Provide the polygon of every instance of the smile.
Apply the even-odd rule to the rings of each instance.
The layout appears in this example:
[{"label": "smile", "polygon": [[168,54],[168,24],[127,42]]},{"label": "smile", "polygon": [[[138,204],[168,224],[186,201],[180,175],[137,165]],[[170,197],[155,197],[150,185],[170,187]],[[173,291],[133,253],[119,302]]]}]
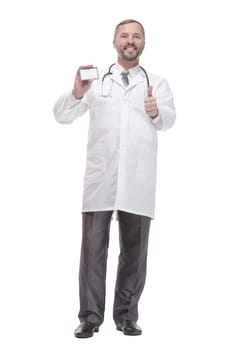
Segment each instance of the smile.
[{"label": "smile", "polygon": [[131,45],[129,46],[130,45],[126,46],[125,45],[124,50],[128,49],[132,49],[136,50],[138,48],[136,47]]}]

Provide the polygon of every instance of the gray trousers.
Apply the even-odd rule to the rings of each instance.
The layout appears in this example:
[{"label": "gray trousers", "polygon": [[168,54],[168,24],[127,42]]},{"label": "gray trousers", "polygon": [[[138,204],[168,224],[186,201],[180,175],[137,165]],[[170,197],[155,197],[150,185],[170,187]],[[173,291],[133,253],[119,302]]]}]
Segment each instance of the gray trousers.
[{"label": "gray trousers", "polygon": [[[137,321],[138,317],[138,302],[145,284],[148,240],[151,218],[133,214],[118,210],[119,226],[120,251],[115,291],[115,295],[113,311],[113,317],[116,324],[120,321],[127,320]],[[105,307],[105,292],[106,272],[110,226],[113,211],[102,211],[100,212],[91,212],[83,213],[83,229],[79,277],[80,310],[78,315],[81,322],[86,321],[92,322],[99,325],[103,322]]]}]

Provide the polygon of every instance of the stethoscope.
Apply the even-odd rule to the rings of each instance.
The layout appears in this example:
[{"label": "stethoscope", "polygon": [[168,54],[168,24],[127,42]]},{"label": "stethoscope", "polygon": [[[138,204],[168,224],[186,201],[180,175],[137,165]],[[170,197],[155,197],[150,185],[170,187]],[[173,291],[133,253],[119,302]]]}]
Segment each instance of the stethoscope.
[{"label": "stethoscope", "polygon": [[[102,78],[102,97],[111,97],[111,92],[113,83],[113,79],[111,82],[111,87],[107,89],[109,90],[107,91],[103,91],[105,90],[104,86],[104,82],[106,77],[113,74],[112,69],[112,67],[116,65],[116,63],[113,63],[113,64],[109,66],[108,72],[104,74],[104,76]],[[144,72],[146,79],[148,88],[150,85],[149,78],[146,70],[141,66],[138,67]]]}]

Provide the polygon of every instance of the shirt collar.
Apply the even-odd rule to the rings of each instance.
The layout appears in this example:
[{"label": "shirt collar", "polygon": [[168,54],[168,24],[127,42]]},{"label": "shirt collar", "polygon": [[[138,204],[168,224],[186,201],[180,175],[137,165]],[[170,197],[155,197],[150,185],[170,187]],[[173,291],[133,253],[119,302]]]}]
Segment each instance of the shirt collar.
[{"label": "shirt collar", "polygon": [[[134,67],[133,67],[129,69],[128,68],[129,75],[132,79],[134,77],[139,73],[140,69],[139,65],[138,65]],[[119,73],[119,75],[124,71],[126,70],[118,63],[116,63],[115,67],[116,69]]]}]

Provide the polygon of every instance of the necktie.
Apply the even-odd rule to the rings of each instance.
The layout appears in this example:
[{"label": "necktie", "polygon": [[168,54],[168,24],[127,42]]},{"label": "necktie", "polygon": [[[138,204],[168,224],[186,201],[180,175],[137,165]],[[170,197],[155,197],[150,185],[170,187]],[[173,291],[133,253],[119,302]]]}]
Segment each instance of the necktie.
[{"label": "necktie", "polygon": [[128,71],[124,71],[121,73],[123,84],[124,82],[124,85],[126,88],[129,84],[128,76],[129,72]]}]

